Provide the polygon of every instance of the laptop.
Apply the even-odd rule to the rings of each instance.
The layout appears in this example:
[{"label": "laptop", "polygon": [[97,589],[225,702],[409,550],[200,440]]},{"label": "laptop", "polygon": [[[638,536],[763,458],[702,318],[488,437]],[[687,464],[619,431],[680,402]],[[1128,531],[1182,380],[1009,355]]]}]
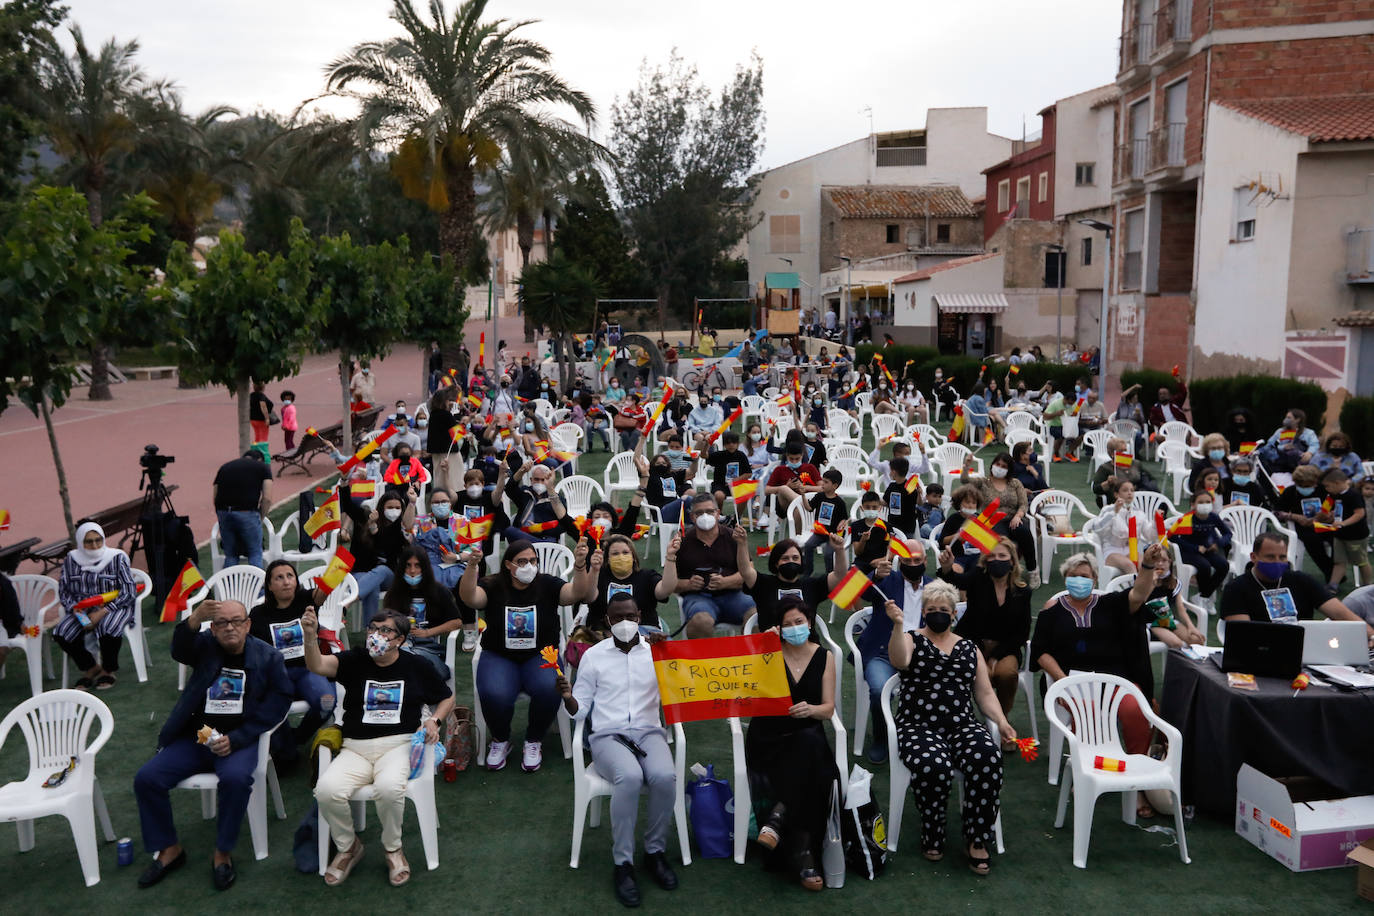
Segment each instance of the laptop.
[{"label": "laptop", "polygon": [[1362,621],[1333,620],[1298,621],[1305,633],[1302,661],[1304,665],[1368,665],[1370,660],[1366,624]]},{"label": "laptop", "polygon": [[1262,677],[1275,677],[1290,680],[1300,673],[1303,661],[1304,630],[1299,626],[1253,621],[1233,621],[1227,623],[1226,636],[1221,668],[1225,672],[1240,672]]}]

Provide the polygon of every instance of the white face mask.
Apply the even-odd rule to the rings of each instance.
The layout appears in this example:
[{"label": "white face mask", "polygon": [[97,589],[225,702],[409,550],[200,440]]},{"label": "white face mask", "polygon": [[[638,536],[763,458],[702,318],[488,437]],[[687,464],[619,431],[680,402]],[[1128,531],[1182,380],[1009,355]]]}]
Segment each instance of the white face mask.
[{"label": "white face mask", "polygon": [[1004,466],[998,465],[993,465],[991,468],[991,475],[996,478],[1005,478],[1007,475],[1007,470]]},{"label": "white face mask", "polygon": [[480,498],[484,490],[483,486],[474,484],[466,487],[466,493],[470,498],[475,499]]},{"label": "white face mask", "polygon": [[975,508],[961,508],[960,513],[966,517],[971,517],[975,515],[979,511]]},{"label": "white face mask", "polygon": [[386,509],[384,513],[385,518],[390,522],[395,522],[402,516],[402,509],[397,508]]},{"label": "white face mask", "polygon": [[872,520],[878,518],[881,510],[865,509],[861,511],[862,517],[867,520]]},{"label": "white face mask", "polygon": [[516,568],[514,574],[515,579],[523,584],[530,584],[536,578],[538,571],[535,565],[530,564]]},{"label": "white face mask", "polygon": [[610,519],[604,518],[597,518],[594,522],[595,526],[604,530],[609,530],[612,526],[612,522]]},{"label": "white face mask", "polygon": [[1198,517],[1205,518],[1211,515],[1213,510],[1213,505],[1210,501],[1206,503],[1200,503],[1195,506],[1194,511]]},{"label": "white face mask", "polygon": [[367,635],[366,644],[366,648],[369,654],[373,658],[378,658],[385,655],[390,649],[390,644],[388,639],[382,633],[371,633]]},{"label": "white face mask", "polygon": [[706,514],[695,517],[695,524],[698,529],[702,531],[709,531],[714,529],[717,524],[717,519],[715,515]]},{"label": "white face mask", "polygon": [[537,495],[542,496],[546,494],[548,489],[545,483],[533,483],[531,486],[532,491]]},{"label": "white face mask", "polygon": [[628,620],[622,620],[617,622],[610,627],[613,636],[621,643],[629,643],[634,640],[638,633],[638,626],[634,621]]}]

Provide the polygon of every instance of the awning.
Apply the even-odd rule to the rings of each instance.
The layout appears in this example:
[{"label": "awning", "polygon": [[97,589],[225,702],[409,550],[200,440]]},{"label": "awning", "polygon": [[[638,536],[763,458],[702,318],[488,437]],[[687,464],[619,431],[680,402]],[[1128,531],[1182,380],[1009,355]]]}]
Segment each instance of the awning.
[{"label": "awning", "polygon": [[799,289],[801,286],[799,274],[795,272],[768,272],[765,276],[765,285],[768,289],[783,290]]},{"label": "awning", "polygon": [[1008,303],[1004,293],[941,293],[933,297],[939,310],[946,313],[981,314],[1001,313],[1007,310]]}]

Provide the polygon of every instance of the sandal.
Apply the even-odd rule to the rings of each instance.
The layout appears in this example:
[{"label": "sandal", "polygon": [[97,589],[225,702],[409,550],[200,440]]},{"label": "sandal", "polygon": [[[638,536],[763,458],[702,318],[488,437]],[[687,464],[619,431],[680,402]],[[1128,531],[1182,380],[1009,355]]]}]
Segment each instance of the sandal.
[{"label": "sandal", "polygon": [[95,689],[103,691],[111,688],[116,684],[117,679],[113,674],[105,673],[96,678],[94,682]]},{"label": "sandal", "polygon": [[388,851],[384,853],[388,867],[390,884],[394,887],[399,887],[408,882],[411,876],[410,868],[402,850]]},{"label": "sandal", "polygon": [[808,850],[799,856],[799,879],[803,888],[810,891],[821,891],[824,887],[824,883],[821,875],[816,868],[812,854]]},{"label": "sandal", "polygon": [[927,860],[933,862],[938,862],[942,860],[943,856],[943,851],[939,849],[925,849],[922,853]]},{"label": "sandal", "polygon": [[770,812],[766,820],[760,828],[756,841],[761,847],[770,850],[776,849],[780,842],[785,814],[785,808],[779,802]]},{"label": "sandal", "polygon": [[345,880],[362,856],[364,849],[360,839],[355,837],[355,841],[349,850],[337,853],[326,870],[324,879],[327,886],[337,886]]},{"label": "sandal", "polygon": [[982,857],[973,856],[974,851],[988,852],[983,842],[979,841],[972,844],[968,852],[969,869],[976,875],[983,877],[989,876],[991,869],[990,853]]},{"label": "sandal", "polygon": [[91,689],[95,683],[94,679],[87,677],[82,677],[75,682],[74,686],[76,689],[87,690]]}]

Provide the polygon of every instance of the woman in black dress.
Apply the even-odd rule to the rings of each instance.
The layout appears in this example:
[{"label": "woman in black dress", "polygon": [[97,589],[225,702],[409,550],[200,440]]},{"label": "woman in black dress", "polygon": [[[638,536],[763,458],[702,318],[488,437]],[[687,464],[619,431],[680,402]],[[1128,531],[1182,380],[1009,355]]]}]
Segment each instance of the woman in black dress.
[{"label": "woman in black dress", "polygon": [[923,588],[922,627],[912,632],[905,628],[901,606],[889,599],[885,608],[893,624],[888,657],[900,677],[896,719],[898,754],[911,774],[912,787],[922,815],[921,844],[924,856],[933,862],[943,858],[948,795],[955,769],[965,778],[962,806],[963,840],[971,870],[983,877],[991,870],[989,844],[998,815],[1002,777],[1002,754],[987,728],[973,713],[971,701],[975,696],[984,715],[996,724],[1004,738],[1015,741],[1016,733],[1006,719],[989,680],[987,666],[971,639],[963,639],[951,630],[959,592],[951,584],[935,580]]},{"label": "woman in black dress", "polygon": [[744,743],[752,793],[776,801],[760,829],[758,843],[769,850],[781,849],[807,890],[821,890],[824,883],[816,865],[829,813],[832,787],[838,779],[832,750],[822,725],[833,713],[836,675],[832,655],[810,639],[815,621],[815,610],[794,597],[780,602],[782,649],[793,704],[787,716],[756,716],[751,720]]}]

